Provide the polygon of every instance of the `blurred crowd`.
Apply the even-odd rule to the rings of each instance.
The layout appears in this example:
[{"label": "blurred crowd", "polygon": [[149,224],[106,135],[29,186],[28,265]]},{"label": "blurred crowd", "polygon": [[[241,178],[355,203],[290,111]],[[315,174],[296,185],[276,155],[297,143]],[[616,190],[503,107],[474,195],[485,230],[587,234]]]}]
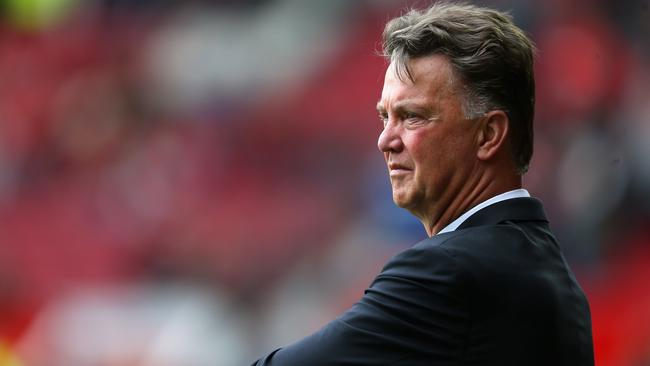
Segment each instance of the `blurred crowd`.
[{"label": "blurred crowd", "polygon": [[[378,54],[383,23],[409,6],[423,6],[425,2],[318,0],[5,0],[0,3],[0,366],[224,366],[248,364],[267,351],[310,333],[355,302],[387,258],[427,236],[419,222],[392,204],[386,169],[375,144],[381,125],[373,109],[381,89],[386,63]],[[650,13],[648,0],[553,0],[537,1],[493,0],[479,3],[511,12],[518,24],[531,34],[538,47],[535,154],[524,187],[543,201],[566,256],[591,301],[597,365],[637,366],[650,364]]]}]

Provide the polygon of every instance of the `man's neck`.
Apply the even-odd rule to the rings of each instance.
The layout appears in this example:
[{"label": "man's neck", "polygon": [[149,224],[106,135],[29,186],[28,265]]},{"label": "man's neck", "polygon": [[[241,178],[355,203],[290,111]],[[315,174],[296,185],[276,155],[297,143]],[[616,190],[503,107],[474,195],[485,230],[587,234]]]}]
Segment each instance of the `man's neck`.
[{"label": "man's neck", "polygon": [[428,235],[433,236],[461,215],[475,206],[497,195],[513,190],[522,188],[521,176],[512,176],[509,180],[502,177],[499,179],[485,175],[473,182],[470,180],[450,202],[439,210],[437,216],[434,211],[428,215],[420,218]]},{"label": "man's neck", "polygon": [[519,189],[511,190],[504,193],[499,194],[484,201],[474,206],[470,209],[462,214],[462,215],[455,219],[441,230],[435,234],[438,235],[447,232],[455,231],[459,227],[468,219],[473,215],[479,211],[484,208],[502,201],[516,198],[525,197],[531,197],[528,191],[522,188]]}]

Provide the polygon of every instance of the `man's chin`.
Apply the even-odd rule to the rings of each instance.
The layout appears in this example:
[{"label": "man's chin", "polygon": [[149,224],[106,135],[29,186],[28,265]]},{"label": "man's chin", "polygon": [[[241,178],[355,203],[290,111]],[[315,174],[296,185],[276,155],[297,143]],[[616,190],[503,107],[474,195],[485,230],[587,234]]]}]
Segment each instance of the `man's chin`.
[{"label": "man's chin", "polygon": [[401,193],[393,192],[393,201],[395,205],[401,208],[408,209],[411,205],[411,201],[412,201],[409,196],[403,193]]}]

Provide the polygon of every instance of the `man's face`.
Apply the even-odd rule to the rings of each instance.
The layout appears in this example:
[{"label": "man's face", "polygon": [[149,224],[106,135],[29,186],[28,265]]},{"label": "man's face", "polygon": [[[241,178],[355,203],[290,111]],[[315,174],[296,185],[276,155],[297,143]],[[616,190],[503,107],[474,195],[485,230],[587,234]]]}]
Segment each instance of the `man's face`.
[{"label": "man's face", "polygon": [[419,217],[438,213],[455,198],[470,175],[476,162],[475,133],[473,121],[464,118],[461,105],[461,99],[452,83],[453,78],[450,64],[444,56],[432,55],[409,60],[409,66],[415,82],[399,79],[395,71],[395,65],[391,63],[387,69],[381,99],[377,106],[380,116],[384,123],[384,128],[378,139],[378,148],[383,152],[388,167],[392,189],[394,202],[400,207],[407,209]]}]

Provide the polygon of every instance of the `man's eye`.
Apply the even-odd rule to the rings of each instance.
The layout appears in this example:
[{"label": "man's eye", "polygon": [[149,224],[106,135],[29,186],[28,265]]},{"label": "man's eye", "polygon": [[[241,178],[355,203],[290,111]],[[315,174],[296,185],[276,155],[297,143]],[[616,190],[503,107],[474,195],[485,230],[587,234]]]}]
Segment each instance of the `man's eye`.
[{"label": "man's eye", "polygon": [[388,122],[388,116],[386,115],[379,114],[381,115],[378,116],[380,120],[383,124],[385,126]]},{"label": "man's eye", "polygon": [[405,121],[410,124],[421,122],[423,119],[420,115],[413,113],[405,113],[403,117],[404,121]]}]

